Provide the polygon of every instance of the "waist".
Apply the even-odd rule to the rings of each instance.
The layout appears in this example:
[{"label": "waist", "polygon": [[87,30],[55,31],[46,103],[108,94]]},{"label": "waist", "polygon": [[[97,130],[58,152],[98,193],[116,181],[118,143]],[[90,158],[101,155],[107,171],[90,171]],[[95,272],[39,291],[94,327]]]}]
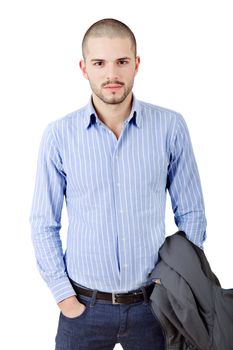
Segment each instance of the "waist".
[{"label": "waist", "polygon": [[136,303],[142,301],[148,301],[149,298],[152,292],[154,287],[154,283],[151,284],[146,286],[142,286],[141,288],[127,292],[128,293],[112,293],[95,290],[84,287],[71,280],[72,285],[77,295],[77,296],[83,296],[92,298],[94,296],[96,300],[100,300],[114,304],[129,304]]}]

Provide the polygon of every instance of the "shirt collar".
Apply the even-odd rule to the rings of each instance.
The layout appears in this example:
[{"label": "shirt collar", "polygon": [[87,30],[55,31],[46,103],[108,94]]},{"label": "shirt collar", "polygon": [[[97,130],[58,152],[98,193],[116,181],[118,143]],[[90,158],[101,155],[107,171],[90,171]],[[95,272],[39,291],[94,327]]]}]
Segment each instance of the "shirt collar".
[{"label": "shirt collar", "polygon": [[[96,123],[101,123],[98,117],[92,102],[92,98],[91,97],[85,109],[84,116],[83,114],[84,125],[86,129],[90,127],[92,125]],[[128,118],[126,119],[124,123],[126,124],[130,122],[131,122],[140,129],[141,125],[142,117],[140,111],[140,106],[139,102],[133,94],[133,101],[131,111]]]}]

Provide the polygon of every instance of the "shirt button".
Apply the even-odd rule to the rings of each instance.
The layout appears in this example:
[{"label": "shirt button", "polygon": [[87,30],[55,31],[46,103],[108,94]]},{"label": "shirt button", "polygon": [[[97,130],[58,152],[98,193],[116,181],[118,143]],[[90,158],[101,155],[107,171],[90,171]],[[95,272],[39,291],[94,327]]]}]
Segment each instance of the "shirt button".
[{"label": "shirt button", "polygon": [[122,215],[124,211],[121,209],[119,211]]},{"label": "shirt button", "polygon": [[119,181],[117,184],[118,188],[120,185]]}]

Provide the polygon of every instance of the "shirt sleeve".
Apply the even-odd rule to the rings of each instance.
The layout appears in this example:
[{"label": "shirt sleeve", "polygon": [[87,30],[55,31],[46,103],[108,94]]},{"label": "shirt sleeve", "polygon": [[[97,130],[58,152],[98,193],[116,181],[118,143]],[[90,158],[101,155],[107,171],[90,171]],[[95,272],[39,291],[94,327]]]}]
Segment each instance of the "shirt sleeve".
[{"label": "shirt sleeve", "polygon": [[50,124],[45,131],[42,138],[39,151],[35,188],[34,193],[30,218],[32,233],[32,240],[34,247],[38,267],[41,275],[50,289],[57,303],[75,294],[66,272],[66,268],[63,256],[62,242],[60,237],[61,221],[61,215],[66,188],[66,176],[62,167],[62,161],[53,131],[52,124]]},{"label": "shirt sleeve", "polygon": [[170,159],[168,170],[167,185],[171,198],[172,207],[174,214],[175,223],[180,230],[184,231],[188,239],[198,246],[203,248],[203,243],[206,237],[206,221],[204,203],[199,174],[194,154],[188,129],[186,124],[182,116],[178,114],[175,119],[173,127],[171,140]]}]

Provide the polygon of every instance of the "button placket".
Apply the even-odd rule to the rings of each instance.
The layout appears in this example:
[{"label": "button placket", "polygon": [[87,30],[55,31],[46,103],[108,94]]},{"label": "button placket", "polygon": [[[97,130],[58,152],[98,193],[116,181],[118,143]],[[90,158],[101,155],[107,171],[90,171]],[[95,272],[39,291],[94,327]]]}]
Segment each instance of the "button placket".
[{"label": "button placket", "polygon": [[116,217],[117,223],[117,230],[118,228],[117,234],[119,243],[118,252],[120,268],[121,272],[122,271],[124,260],[124,254],[123,250],[124,244],[125,243],[122,239],[122,234],[124,237],[124,232],[122,232],[123,222],[124,209],[122,205],[122,188],[121,186],[122,184],[120,180],[120,166],[119,161],[120,163],[119,147],[120,143],[119,142],[116,146],[115,152],[113,155],[113,183],[114,189]]}]

